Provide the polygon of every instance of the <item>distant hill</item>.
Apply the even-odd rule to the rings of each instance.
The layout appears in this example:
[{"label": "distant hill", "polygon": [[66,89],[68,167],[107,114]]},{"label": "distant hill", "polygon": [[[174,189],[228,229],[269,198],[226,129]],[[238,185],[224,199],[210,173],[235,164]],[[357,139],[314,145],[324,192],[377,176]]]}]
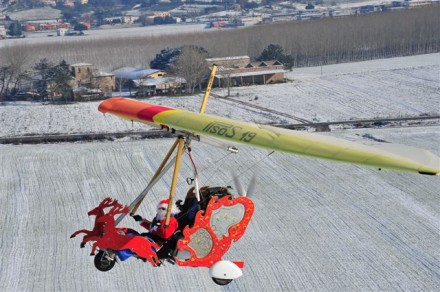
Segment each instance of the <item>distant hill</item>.
[{"label": "distant hill", "polygon": [[50,7],[40,7],[42,8],[37,8],[29,9],[8,13],[9,17],[14,20],[23,21],[39,20],[46,19],[52,19],[61,18],[61,11]]}]

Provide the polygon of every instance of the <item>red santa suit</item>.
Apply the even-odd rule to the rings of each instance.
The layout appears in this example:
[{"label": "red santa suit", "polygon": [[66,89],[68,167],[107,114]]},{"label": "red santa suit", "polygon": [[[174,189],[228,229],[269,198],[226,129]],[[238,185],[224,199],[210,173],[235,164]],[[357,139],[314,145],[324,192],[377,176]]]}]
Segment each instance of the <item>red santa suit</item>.
[{"label": "red santa suit", "polygon": [[147,229],[148,229],[150,234],[154,237],[159,237],[165,240],[169,239],[175,232],[178,228],[178,222],[174,216],[172,216],[176,214],[176,210],[172,210],[172,215],[169,222],[168,226],[165,226],[166,216],[166,211],[168,207],[169,201],[168,199],[160,201],[157,207],[157,212],[155,217],[152,222],[144,221],[140,225]]}]

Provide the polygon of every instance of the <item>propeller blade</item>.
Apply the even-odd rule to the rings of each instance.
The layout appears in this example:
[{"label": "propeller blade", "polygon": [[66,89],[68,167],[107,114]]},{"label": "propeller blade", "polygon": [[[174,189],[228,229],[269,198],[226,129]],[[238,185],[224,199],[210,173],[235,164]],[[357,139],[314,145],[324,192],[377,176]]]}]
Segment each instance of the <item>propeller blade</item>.
[{"label": "propeller blade", "polygon": [[247,197],[249,197],[253,195],[256,187],[257,181],[257,175],[258,174],[254,173],[249,184],[246,194]]},{"label": "propeller blade", "polygon": [[239,196],[244,195],[245,195],[245,191],[241,184],[239,179],[237,175],[236,176],[234,172],[233,174],[233,178],[236,189],[237,192]]}]

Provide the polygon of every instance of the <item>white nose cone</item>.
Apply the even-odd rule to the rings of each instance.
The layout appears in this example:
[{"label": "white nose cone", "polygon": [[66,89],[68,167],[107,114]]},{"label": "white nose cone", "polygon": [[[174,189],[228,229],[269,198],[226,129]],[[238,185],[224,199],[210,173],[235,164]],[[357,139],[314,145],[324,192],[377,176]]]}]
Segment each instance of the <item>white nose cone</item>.
[{"label": "white nose cone", "polygon": [[210,268],[209,273],[211,278],[227,280],[233,280],[238,278],[242,276],[243,274],[241,269],[231,261],[225,261],[223,260],[216,263]]}]

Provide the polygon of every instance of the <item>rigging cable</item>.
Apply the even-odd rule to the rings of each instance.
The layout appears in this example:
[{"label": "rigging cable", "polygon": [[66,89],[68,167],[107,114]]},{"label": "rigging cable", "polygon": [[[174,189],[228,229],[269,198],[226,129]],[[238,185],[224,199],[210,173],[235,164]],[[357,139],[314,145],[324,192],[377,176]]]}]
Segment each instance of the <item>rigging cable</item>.
[{"label": "rigging cable", "polygon": [[188,146],[185,150],[189,157],[193,168],[194,174],[195,191],[195,195],[198,202],[200,202],[200,192],[198,176],[197,168],[192,157],[191,152],[191,148],[189,147]]},{"label": "rigging cable", "polygon": [[193,167],[195,176],[196,176],[197,178],[198,174],[197,168],[191,154],[191,149],[188,147],[186,150],[186,152],[188,155],[191,163]]},{"label": "rigging cable", "polygon": [[[234,176],[238,177],[249,171],[252,167],[253,168],[267,158],[275,152],[276,151],[271,151],[271,152],[261,158],[257,161],[253,163],[253,164],[246,168],[244,170]],[[254,174],[255,176],[255,173]]]},{"label": "rigging cable", "polygon": [[[211,166],[204,166],[200,172],[202,172],[207,169],[209,169],[211,173],[209,173],[203,177],[208,178],[214,177],[213,176],[213,175],[218,169],[224,165],[227,160],[225,159],[230,155],[234,153],[228,152],[227,153],[217,160],[212,163]],[[212,165],[216,166],[213,169]]]}]

